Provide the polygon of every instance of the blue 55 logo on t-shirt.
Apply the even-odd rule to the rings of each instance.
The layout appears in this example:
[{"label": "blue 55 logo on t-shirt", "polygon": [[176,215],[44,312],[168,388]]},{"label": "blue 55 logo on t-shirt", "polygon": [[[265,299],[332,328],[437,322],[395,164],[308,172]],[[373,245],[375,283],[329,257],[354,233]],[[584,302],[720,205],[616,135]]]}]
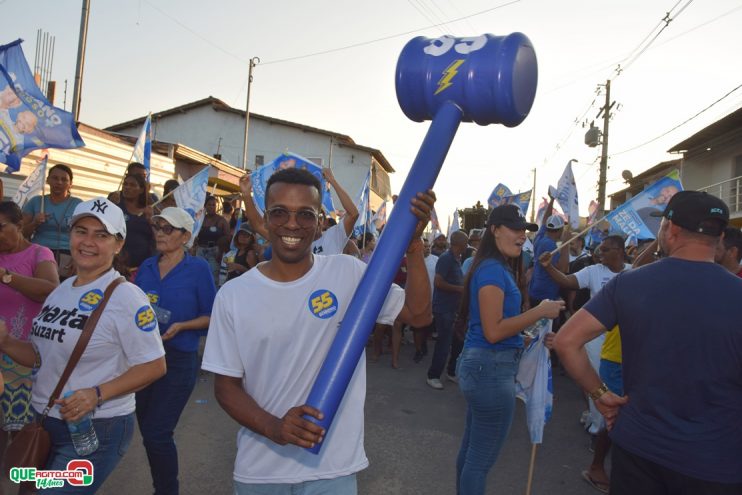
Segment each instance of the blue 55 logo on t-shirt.
[{"label": "blue 55 logo on t-shirt", "polygon": [[312,293],[309,298],[309,308],[314,316],[323,319],[331,318],[338,310],[338,302],[336,297],[330,290],[321,289]]},{"label": "blue 55 logo on t-shirt", "polygon": [[149,305],[145,305],[138,309],[135,315],[135,323],[138,328],[143,331],[148,332],[152,331],[157,325],[156,317],[154,311]]},{"label": "blue 55 logo on t-shirt", "polygon": [[78,303],[78,308],[83,311],[92,311],[98,306],[101,301],[103,297],[103,293],[100,289],[95,289],[87,292],[81,297]]}]

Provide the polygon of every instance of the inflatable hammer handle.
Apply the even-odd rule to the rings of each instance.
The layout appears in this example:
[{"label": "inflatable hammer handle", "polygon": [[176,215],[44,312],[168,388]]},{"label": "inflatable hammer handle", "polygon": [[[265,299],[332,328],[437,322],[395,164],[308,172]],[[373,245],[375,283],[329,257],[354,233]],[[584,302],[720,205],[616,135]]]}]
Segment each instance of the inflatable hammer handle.
[{"label": "inflatable hammer handle", "polygon": [[[432,189],[463,116],[461,109],[455,103],[447,102],[440,107],[433,120],[400,193],[398,199],[367,268],[355,292],[336,336],[330,348],[306,403],[322,412],[324,416],[322,421],[306,416],[304,417],[328,430],[342,400],[391,285],[418,221],[417,217],[410,211],[412,199],[420,192]],[[313,453],[319,453],[322,443],[308,450]]]}]

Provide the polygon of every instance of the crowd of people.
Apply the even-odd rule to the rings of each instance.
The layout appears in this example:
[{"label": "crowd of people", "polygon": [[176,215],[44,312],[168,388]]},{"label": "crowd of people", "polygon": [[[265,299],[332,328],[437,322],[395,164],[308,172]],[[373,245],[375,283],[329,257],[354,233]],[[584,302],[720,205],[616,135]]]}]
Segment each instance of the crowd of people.
[{"label": "crowd of people", "polygon": [[[208,195],[203,222],[198,232],[191,214],[174,204],[170,182],[162,201],[150,191],[143,165],[131,163],[118,191],[85,202],[71,195],[73,172],[62,164],[49,169],[49,195],[34,198],[21,209],[12,202],[0,202],[0,375],[4,380],[1,452],[23,425],[39,417],[53,439],[46,468],[62,468],[76,455],[65,421],[76,421],[91,413],[101,446],[89,458],[95,463],[95,484],[74,493],[94,493],[116,466],[131,442],[133,421],[139,424],[156,494],[179,493],[178,453],[173,435],[198,377],[200,337],[207,336],[201,368],[214,373],[214,393],[221,406],[240,426],[234,473],[234,493],[315,493],[353,494],[357,491],[356,473],[369,465],[363,447],[363,404],[366,392],[366,359],[360,359],[330,431],[314,423],[324,414],[304,402],[379,239],[373,232],[352,235],[359,210],[328,168],[322,174],[339,198],[345,214],[335,222],[322,208],[323,189],[317,177],[302,169],[282,169],[269,178],[262,215],[252,201],[249,175],[240,180],[243,207]],[[369,340],[370,361],[378,361],[390,336],[392,367],[400,368],[402,334],[410,332],[414,343],[413,363],[422,363],[432,347],[425,383],[434,390],[457,385],[467,403],[460,449],[451,464],[456,473],[456,494],[483,494],[513,420],[516,376],[526,340],[524,330],[542,320],[553,321],[543,344],[553,352],[553,362],[570,374],[585,392],[586,409],[580,420],[594,440],[594,453],[581,475],[591,486],[604,493],[742,493],[742,381],[742,338],[733,301],[742,296],[742,231],[729,225],[728,206],[710,194],[688,191],[675,193],[662,214],[657,238],[629,248],[623,235],[605,235],[591,246],[572,232],[550,202],[541,226],[528,222],[515,204],[492,208],[483,227],[441,235],[424,235],[436,196],[423,190],[407,206],[419,221]],[[50,397],[97,306],[107,304],[81,359],[62,387],[65,396]],[[318,455],[304,449],[324,443]],[[281,301],[280,311],[263,311]],[[611,451],[611,475],[605,465]]]}]

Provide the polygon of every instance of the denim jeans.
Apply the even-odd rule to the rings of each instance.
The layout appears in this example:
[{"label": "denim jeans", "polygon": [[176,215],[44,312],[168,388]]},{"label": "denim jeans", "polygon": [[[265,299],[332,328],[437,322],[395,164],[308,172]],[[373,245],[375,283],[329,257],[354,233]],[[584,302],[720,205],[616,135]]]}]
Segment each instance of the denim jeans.
[{"label": "denim jeans", "polygon": [[355,474],[352,474],[332,479],[323,479],[294,484],[251,484],[234,481],[234,495],[353,495],[357,494],[357,480]]},{"label": "denim jeans", "polygon": [[457,373],[460,387],[467,401],[466,425],[457,461],[457,493],[461,495],[479,495],[485,493],[487,474],[494,464],[504,443],[511,426],[515,404],[515,379],[522,350],[518,349],[495,350],[480,348],[465,348],[458,360]]},{"label": "denim jeans", "polygon": [[178,455],[173,436],[175,428],[195,386],[197,375],[197,352],[184,352],[166,348],[166,357],[167,373],[144,389],[136,393],[136,415],[150,467],[155,494],[177,494],[179,490],[178,473]]},{"label": "denim jeans", "polygon": [[451,345],[454,320],[456,316],[455,312],[449,313],[434,313],[434,322],[436,331],[438,336],[436,342],[430,366],[428,372],[428,378],[440,378],[444,369]]},{"label": "denim jeans", "polygon": [[42,493],[51,492],[61,494],[93,494],[98,490],[125,454],[131,442],[134,429],[134,413],[126,415],[109,418],[93,419],[93,424],[99,443],[98,450],[87,456],[80,456],[75,451],[66,422],[57,418],[47,417],[43,423],[44,428],[49,432],[51,440],[51,450],[46,465],[46,470],[64,470],[70,460],[79,459],[86,459],[91,461],[93,465],[93,484],[87,487],[75,486],[66,483],[60,488],[45,488]]}]

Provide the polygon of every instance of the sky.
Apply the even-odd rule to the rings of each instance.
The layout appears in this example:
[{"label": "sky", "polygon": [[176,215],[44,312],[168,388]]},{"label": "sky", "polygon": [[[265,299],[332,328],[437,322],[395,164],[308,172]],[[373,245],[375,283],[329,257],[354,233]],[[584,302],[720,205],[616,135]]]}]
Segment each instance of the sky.
[{"label": "sky", "polygon": [[[376,0],[372,2],[329,0],[268,2],[248,0],[91,0],[80,121],[101,128],[213,95],[235,107],[244,108],[249,58],[259,56],[251,92],[251,111],[349,135],[360,145],[380,149],[397,172],[391,176],[393,190],[400,189],[430,123],[414,123],[405,117],[396,100],[394,82],[396,61],[402,48],[412,37],[467,36],[524,32],[534,44],[539,63],[539,83],[535,103],[528,118],[518,127],[461,125],[436,184],[437,210],[442,224],[455,209],[485,203],[493,187],[501,181],[514,192],[530,190],[537,169],[536,198],[544,197],[549,184],[555,185],[570,158],[578,185],[581,213],[586,215],[588,202],[596,197],[600,148],[586,147],[582,124],[594,120],[605,97],[599,86],[611,79],[611,100],[616,102],[609,130],[608,194],[626,186],[620,175],[626,169],[636,174],[674,156],[665,151],[706,126],[742,106],[742,87],[683,125],[669,132],[742,84],[739,48],[742,44],[742,0]],[[62,106],[67,81],[67,110],[71,103],[82,6],[81,0],[0,0],[0,44],[21,38],[28,62],[33,65],[38,28],[56,37],[52,79],[58,81],[56,106]]]}]

